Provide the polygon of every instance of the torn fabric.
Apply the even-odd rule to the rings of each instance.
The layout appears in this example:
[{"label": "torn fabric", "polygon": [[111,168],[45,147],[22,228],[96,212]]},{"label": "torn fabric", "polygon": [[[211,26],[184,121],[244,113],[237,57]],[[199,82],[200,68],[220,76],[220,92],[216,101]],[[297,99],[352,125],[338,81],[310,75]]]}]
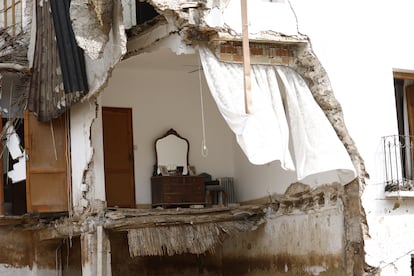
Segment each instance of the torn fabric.
[{"label": "torn fabric", "polygon": [[[69,0],[65,0],[65,4],[61,1],[53,0],[56,22],[53,22],[53,17],[51,13],[51,1],[46,1],[36,0],[36,24],[35,47],[33,66],[33,72],[31,76],[28,99],[28,109],[36,114],[39,121],[48,121],[61,115],[74,104],[80,101],[83,96],[88,92],[88,86],[83,54],[77,46],[75,42],[68,17],[63,17],[68,15]],[[58,39],[56,35],[55,28],[60,35]],[[58,50],[59,43],[60,57]]]},{"label": "torn fabric", "polygon": [[69,9],[71,0],[50,0],[52,18],[55,31],[60,63],[64,86],[65,93],[77,92],[88,93],[88,87],[83,50],[77,45],[69,16]]},{"label": "torn fabric", "polygon": [[[14,183],[20,182],[26,179],[26,155],[20,143],[20,138],[17,133],[13,124],[8,121],[5,126],[6,132],[6,143],[7,151],[3,152],[3,154],[8,152],[13,160],[17,160],[19,161],[13,164],[13,170],[8,171],[7,175],[12,181]],[[6,169],[9,166],[4,166]]]},{"label": "torn fabric", "polygon": [[13,170],[8,171],[7,176],[11,179],[12,183],[17,183],[25,180],[26,178],[26,155],[23,151],[23,155],[22,156],[18,158],[18,162],[13,164]]},{"label": "torn fabric", "polygon": [[220,62],[212,52],[206,47],[200,47],[199,51],[204,73],[211,92],[222,115],[231,129],[236,135],[237,141],[251,163],[258,165],[265,164],[279,159],[283,168],[289,170],[296,170],[298,180],[312,186],[335,182],[346,184],[353,180],[356,176],[355,169],[347,152],[325,115],[316,102],[302,77],[292,69],[286,66],[252,65],[251,70],[252,108],[252,114],[246,114],[244,108],[243,71],[242,64]]},{"label": "torn fabric", "polygon": [[6,146],[10,154],[12,159],[15,160],[23,155],[23,153],[20,142],[20,138],[17,133],[12,123],[7,123],[5,127],[6,129]]}]

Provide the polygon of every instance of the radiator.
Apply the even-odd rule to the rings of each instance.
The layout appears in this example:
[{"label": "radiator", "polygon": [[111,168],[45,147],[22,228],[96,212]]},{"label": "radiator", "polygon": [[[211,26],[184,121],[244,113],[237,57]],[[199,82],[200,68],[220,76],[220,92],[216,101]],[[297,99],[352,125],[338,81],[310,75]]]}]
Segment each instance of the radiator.
[{"label": "radiator", "polygon": [[235,203],[236,201],[234,189],[234,178],[232,177],[221,177],[223,178],[218,178],[219,182],[219,185],[223,186],[227,194],[227,197],[228,203]]}]

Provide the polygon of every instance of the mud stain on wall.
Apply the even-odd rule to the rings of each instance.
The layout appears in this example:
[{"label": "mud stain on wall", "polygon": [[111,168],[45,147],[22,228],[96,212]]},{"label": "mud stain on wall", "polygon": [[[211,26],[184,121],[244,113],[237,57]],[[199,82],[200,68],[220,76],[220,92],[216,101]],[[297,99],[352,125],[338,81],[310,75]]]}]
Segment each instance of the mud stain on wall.
[{"label": "mud stain on wall", "polygon": [[0,263],[8,264],[14,267],[23,267],[28,266],[32,269],[33,259],[33,235],[31,231],[16,231],[11,227],[9,228],[4,228],[0,229]]},{"label": "mud stain on wall", "polygon": [[310,253],[302,256],[294,256],[287,254],[280,254],[272,256],[259,257],[229,257],[223,256],[222,248],[218,247],[214,254],[186,254],[170,256],[137,257],[131,258],[128,251],[127,235],[126,232],[114,232],[110,234],[112,257],[112,275],[118,275],[122,276],[131,275],[178,275],[182,276],[191,275],[265,275],[299,275],[303,276],[312,275],[319,269],[321,275],[341,276],[346,274],[343,268],[343,255],[318,255]]},{"label": "mud stain on wall", "polygon": [[81,252],[80,237],[73,237],[71,240],[67,239],[62,243],[60,255],[61,255],[61,263],[62,271],[63,276],[82,276],[81,256]]}]

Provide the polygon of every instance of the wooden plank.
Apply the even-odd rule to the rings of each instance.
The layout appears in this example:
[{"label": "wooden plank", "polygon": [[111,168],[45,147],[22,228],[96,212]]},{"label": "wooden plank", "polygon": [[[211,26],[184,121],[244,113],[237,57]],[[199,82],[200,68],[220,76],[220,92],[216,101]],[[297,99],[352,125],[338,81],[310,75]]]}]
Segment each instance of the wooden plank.
[{"label": "wooden plank", "polygon": [[4,9],[3,7],[4,12],[3,10],[4,18],[4,26],[2,27],[6,28],[7,26],[7,22],[8,24],[7,19],[7,0],[4,0],[3,3],[3,5]]},{"label": "wooden plank", "polygon": [[121,209],[117,211],[107,212],[106,217],[107,218],[104,224],[104,228],[118,231],[123,231],[129,229],[134,229],[152,227],[159,227],[185,225],[192,225],[209,223],[238,221],[249,220],[254,220],[258,219],[264,215],[263,206],[240,206],[242,207],[228,208],[216,208],[194,209],[185,208],[177,210],[154,210],[127,210]]},{"label": "wooden plank", "polygon": [[12,0],[11,6],[12,12],[11,11],[12,15],[12,31],[13,35],[16,35],[16,24],[15,26],[16,22],[15,13],[16,12],[15,7],[15,0]]},{"label": "wooden plank", "polygon": [[33,174],[42,174],[46,173],[55,174],[62,173],[66,173],[66,170],[62,169],[32,169],[31,172]]},{"label": "wooden plank", "polygon": [[250,54],[248,34],[248,30],[247,7],[247,0],[241,0],[242,25],[242,33],[243,57],[244,75],[244,79],[245,101],[245,109],[247,114],[251,114],[252,112],[251,108],[252,102],[251,88],[250,67]]},{"label": "wooden plank", "polygon": [[397,79],[414,80],[414,73],[406,72],[393,72],[393,77]]}]

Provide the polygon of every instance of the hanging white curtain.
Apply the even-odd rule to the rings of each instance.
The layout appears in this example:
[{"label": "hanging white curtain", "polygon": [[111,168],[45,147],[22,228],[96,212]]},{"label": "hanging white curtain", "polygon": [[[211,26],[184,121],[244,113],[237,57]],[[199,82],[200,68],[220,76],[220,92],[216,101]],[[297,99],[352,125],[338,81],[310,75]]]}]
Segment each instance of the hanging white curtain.
[{"label": "hanging white curtain", "polygon": [[[245,114],[243,79],[243,69],[242,64],[220,62],[212,52],[206,47],[200,47],[199,52],[205,76],[212,95],[222,115],[231,129],[235,133],[238,143],[251,163],[258,165],[280,160],[282,167],[288,170],[296,170],[298,180],[312,186],[335,182],[346,184],[353,180],[356,176],[355,170],[348,154],[325,115],[316,102],[302,77],[287,66],[251,65],[252,114]],[[289,150],[293,149],[293,158]]]}]

